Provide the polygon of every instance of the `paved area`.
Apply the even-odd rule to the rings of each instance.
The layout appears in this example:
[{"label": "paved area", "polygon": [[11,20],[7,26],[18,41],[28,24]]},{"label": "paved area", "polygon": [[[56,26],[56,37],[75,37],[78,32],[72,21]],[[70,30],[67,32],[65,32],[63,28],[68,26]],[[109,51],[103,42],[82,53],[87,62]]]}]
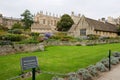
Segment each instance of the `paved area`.
[{"label": "paved area", "polygon": [[100,78],[96,79],[99,80],[120,80],[120,64],[115,67],[109,72],[103,73]]}]

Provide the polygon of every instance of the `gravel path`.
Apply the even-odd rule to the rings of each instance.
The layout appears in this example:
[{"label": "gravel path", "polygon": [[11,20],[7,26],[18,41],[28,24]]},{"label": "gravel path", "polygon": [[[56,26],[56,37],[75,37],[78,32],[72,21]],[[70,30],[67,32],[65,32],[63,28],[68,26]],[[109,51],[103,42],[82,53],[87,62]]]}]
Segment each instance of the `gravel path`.
[{"label": "gravel path", "polygon": [[115,67],[109,72],[107,72],[101,75],[101,77],[96,80],[120,80],[120,64]]}]

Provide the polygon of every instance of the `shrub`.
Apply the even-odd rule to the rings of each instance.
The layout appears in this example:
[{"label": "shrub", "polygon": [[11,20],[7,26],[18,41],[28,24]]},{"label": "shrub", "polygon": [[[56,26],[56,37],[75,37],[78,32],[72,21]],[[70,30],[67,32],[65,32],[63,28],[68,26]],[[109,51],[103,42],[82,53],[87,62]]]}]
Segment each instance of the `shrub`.
[{"label": "shrub", "polygon": [[8,33],[18,34],[22,34],[22,30],[20,29],[14,29],[12,30],[8,30]]},{"label": "shrub", "polygon": [[19,41],[19,44],[30,44],[34,43],[38,43],[40,42],[33,38],[29,38],[24,40],[23,39],[20,43]]},{"label": "shrub", "polygon": [[54,35],[49,38],[51,39],[60,40],[62,38],[60,36]]},{"label": "shrub", "polygon": [[114,52],[111,54],[115,57],[120,57],[120,52]]},{"label": "shrub", "polygon": [[16,23],[12,25],[12,29],[22,29],[23,27],[20,23]]},{"label": "shrub", "polygon": [[111,37],[105,37],[103,36],[98,38],[101,40],[111,39],[109,38]]},{"label": "shrub", "polygon": [[97,76],[98,75],[96,67],[94,65],[91,65],[87,68],[89,72],[92,76]]},{"label": "shrub", "polygon": [[60,78],[56,76],[57,77],[53,77],[52,80],[65,80],[62,78]]},{"label": "shrub", "polygon": [[3,34],[5,35],[0,35],[0,40],[15,41],[20,41],[25,39],[26,37],[26,36],[14,34]]},{"label": "shrub", "polygon": [[31,34],[30,32],[30,36],[36,36],[36,37],[40,35],[39,33],[32,32]]},{"label": "shrub", "polygon": [[14,44],[10,41],[0,41],[0,45],[11,45]]},{"label": "shrub", "polygon": [[86,36],[88,37],[89,40],[94,40],[99,38],[99,36],[97,35],[90,34]]},{"label": "shrub", "polygon": [[79,78],[78,78],[76,73],[74,72],[70,72],[72,73],[68,73],[68,77],[69,75],[68,80],[79,80]]},{"label": "shrub", "polygon": [[61,39],[61,41],[69,41],[73,39],[72,37],[68,36],[63,36]]},{"label": "shrub", "polygon": [[96,64],[96,69],[101,72],[103,72],[108,71],[108,70],[103,63],[99,62]]},{"label": "shrub", "polygon": [[114,65],[118,64],[119,63],[119,59],[115,57],[112,56],[111,59],[111,64]]},{"label": "shrub", "polygon": [[42,42],[44,41],[44,37],[43,36],[39,36],[37,39],[37,41]]},{"label": "shrub", "polygon": [[51,33],[47,33],[46,32],[45,37],[49,38],[53,35]]},{"label": "shrub", "polygon": [[92,80],[92,76],[87,69],[81,69],[76,72],[80,75],[82,75],[83,79],[84,80]]},{"label": "shrub", "polygon": [[108,58],[106,59],[102,59],[101,62],[102,63],[106,66],[105,67],[109,68],[109,59]]}]

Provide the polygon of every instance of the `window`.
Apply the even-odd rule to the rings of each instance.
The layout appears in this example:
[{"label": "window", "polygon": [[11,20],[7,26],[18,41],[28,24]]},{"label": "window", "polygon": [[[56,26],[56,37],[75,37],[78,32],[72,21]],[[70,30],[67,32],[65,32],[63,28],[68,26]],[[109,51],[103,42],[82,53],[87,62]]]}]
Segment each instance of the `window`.
[{"label": "window", "polygon": [[80,35],[85,36],[86,34],[86,29],[80,29]]},{"label": "window", "polygon": [[43,24],[45,24],[45,19],[43,19]]}]

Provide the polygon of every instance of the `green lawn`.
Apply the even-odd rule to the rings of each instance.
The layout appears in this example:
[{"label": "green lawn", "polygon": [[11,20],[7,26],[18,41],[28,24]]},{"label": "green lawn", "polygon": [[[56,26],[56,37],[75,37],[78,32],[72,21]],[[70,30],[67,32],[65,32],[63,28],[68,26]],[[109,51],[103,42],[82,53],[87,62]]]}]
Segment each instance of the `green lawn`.
[{"label": "green lawn", "polygon": [[[35,52],[19,54],[16,54],[4,56],[0,56],[0,80],[5,80],[18,75],[21,73],[20,63],[20,59],[23,57],[28,56],[36,56],[38,57],[38,61],[40,66],[40,69],[44,71],[49,71],[63,73],[67,73],[71,72],[76,71],[81,68],[83,68],[89,66],[90,64],[94,64],[100,60],[108,55],[108,50],[111,49],[113,51],[120,51],[120,43],[118,44],[108,44],[104,45],[90,46],[57,46],[47,47],[45,51],[43,52]],[[51,80],[51,77],[55,75],[41,74],[37,76],[37,80]]]}]

